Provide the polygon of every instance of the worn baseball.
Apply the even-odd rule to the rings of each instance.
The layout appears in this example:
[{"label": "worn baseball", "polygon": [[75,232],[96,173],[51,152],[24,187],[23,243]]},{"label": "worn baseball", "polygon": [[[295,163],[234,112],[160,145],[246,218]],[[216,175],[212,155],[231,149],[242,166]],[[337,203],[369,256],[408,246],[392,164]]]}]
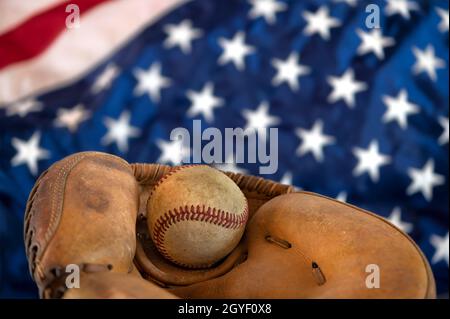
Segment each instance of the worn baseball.
[{"label": "worn baseball", "polygon": [[191,268],[205,268],[212,265],[230,253],[238,244],[243,234],[248,217],[248,206],[246,198],[238,186],[228,177],[223,173],[211,167],[204,165],[178,166],[161,178],[154,188],[147,203],[147,222],[152,239],[159,252],[167,259],[180,266]]}]

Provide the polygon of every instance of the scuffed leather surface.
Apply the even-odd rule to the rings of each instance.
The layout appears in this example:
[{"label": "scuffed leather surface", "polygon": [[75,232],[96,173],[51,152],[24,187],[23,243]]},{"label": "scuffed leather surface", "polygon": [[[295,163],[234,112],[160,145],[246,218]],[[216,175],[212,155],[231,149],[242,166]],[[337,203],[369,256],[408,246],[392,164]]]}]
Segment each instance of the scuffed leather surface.
[{"label": "scuffed leather surface", "polygon": [[30,197],[25,219],[25,240],[31,273],[38,285],[41,293],[51,278],[51,269],[63,268],[68,264],[80,264],[87,263],[112,265],[112,271],[126,273],[132,271],[132,262],[135,252],[135,224],[138,205],[138,187],[129,164],[118,157],[102,153],[86,152],[70,156],[54,164],[39,180]]},{"label": "scuffed leather surface", "polygon": [[101,273],[83,273],[81,276],[81,281],[83,284],[77,289],[69,289],[64,295],[64,299],[148,299],[173,299],[177,297],[154,284],[143,279],[138,275],[118,273],[108,272],[103,272]]}]

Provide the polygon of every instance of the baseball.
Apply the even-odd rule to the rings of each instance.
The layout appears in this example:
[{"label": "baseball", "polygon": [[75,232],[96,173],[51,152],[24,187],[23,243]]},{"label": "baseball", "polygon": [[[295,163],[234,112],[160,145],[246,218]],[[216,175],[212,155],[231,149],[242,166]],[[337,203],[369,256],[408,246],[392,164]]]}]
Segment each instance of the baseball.
[{"label": "baseball", "polygon": [[189,268],[204,268],[209,267],[231,252],[239,242],[243,234],[248,217],[248,206],[246,198],[237,185],[223,173],[211,167],[204,165],[178,166],[167,174],[155,185],[147,203],[147,221],[151,236],[156,247],[163,256],[177,265]]}]

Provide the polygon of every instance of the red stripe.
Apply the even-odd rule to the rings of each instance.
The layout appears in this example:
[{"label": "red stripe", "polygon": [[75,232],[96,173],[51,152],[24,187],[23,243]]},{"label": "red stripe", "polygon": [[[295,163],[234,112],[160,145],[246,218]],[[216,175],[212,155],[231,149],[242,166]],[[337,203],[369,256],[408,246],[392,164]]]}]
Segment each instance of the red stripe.
[{"label": "red stripe", "polygon": [[65,22],[67,17],[70,13],[65,12],[67,5],[71,3],[79,5],[80,11],[80,16],[101,3],[112,0],[84,0],[82,1],[73,1],[62,3],[32,17],[8,32],[0,36],[0,69],[14,63],[32,58],[44,51],[57,37],[66,27]]}]

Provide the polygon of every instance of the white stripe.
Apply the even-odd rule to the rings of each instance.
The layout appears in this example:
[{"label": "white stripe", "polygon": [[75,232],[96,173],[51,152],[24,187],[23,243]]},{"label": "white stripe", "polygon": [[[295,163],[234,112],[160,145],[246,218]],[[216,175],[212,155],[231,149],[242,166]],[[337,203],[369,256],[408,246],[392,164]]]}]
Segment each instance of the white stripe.
[{"label": "white stripe", "polygon": [[176,6],[186,2],[186,0],[117,0],[100,5],[81,17],[81,27],[77,29],[66,29],[45,52],[32,59],[11,65],[0,71],[0,108],[26,96],[33,95],[55,88],[72,81],[86,73],[91,68],[125,43],[132,36],[147,25],[152,23]]},{"label": "white stripe", "polygon": [[36,14],[37,14],[67,0],[4,0],[0,0],[0,11],[1,15],[0,22],[0,34],[7,32]]}]

